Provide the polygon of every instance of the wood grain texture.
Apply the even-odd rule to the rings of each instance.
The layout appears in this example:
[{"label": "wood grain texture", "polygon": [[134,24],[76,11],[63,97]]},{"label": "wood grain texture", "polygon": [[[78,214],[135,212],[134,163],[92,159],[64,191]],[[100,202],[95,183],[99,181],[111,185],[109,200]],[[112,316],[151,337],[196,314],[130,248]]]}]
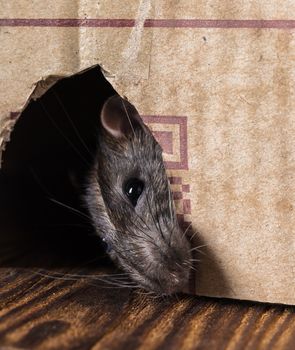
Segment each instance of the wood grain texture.
[{"label": "wood grain texture", "polygon": [[[40,350],[85,349],[97,350],[112,349],[228,349],[295,349],[295,313],[294,307],[225,300],[186,296],[180,296],[163,299],[144,295],[142,291],[111,287],[96,281],[91,277],[72,279],[68,274],[98,274],[111,273],[113,268],[99,262],[84,265],[79,261],[62,266],[62,258],[42,253],[37,260],[35,252],[28,250],[17,255],[14,249],[14,257],[7,253],[2,253],[0,276],[0,349],[36,349]],[[51,278],[58,272],[64,274],[64,278]]]}]

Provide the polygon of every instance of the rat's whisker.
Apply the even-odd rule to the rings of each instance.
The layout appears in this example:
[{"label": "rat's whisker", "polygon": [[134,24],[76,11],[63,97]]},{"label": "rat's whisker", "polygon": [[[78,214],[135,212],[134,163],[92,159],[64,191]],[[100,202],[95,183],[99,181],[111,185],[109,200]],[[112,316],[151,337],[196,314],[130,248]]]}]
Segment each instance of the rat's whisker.
[{"label": "rat's whisker", "polygon": [[198,233],[196,230],[191,236],[189,239],[191,242],[194,238]]},{"label": "rat's whisker", "polygon": [[75,213],[76,213],[81,216],[89,220],[92,220],[89,216],[79,210],[72,207],[53,198],[47,198],[54,203],[55,203]]},{"label": "rat's whisker", "polygon": [[[50,275],[50,274],[45,273],[38,271],[32,271],[34,274],[42,276],[48,278],[60,280],[76,281],[84,279],[84,280],[88,278],[87,274],[83,276],[73,275],[66,275],[68,274],[61,275],[57,275],[54,273]],[[128,283],[125,283],[125,281],[115,280],[117,279],[99,278],[97,275],[96,277],[92,279],[92,281],[105,283],[115,287],[133,287],[136,285],[132,282]],[[89,281],[85,281],[89,284],[94,286],[98,284],[89,283]]]},{"label": "rat's whisker", "polygon": [[89,168],[90,164],[82,154],[79,150],[74,144],[66,135],[61,129],[56,122],[47,109],[46,109],[44,104],[43,103],[41,98],[40,98],[36,100],[39,104],[45,113],[45,114],[50,121],[59,133],[68,143],[75,152],[85,164],[86,164]]},{"label": "rat's whisker", "polygon": [[121,99],[121,102],[126,115],[128,119],[128,121],[133,132],[134,137],[136,135],[135,132],[133,125],[131,121],[131,119],[125,104],[124,99]]},{"label": "rat's whisker", "polygon": [[[94,278],[92,279],[99,278],[103,278],[120,277],[124,277],[129,278],[129,276],[127,273],[109,274],[94,274],[96,275],[90,274],[82,274],[76,273],[76,274],[65,272],[52,271],[46,270],[46,272],[52,272],[54,275],[67,276],[75,278],[75,277],[80,278]],[[44,270],[45,269],[41,270],[44,271]]]},{"label": "rat's whisker", "polygon": [[190,251],[196,250],[201,248],[209,246],[206,244],[202,244],[204,245],[200,245],[196,247],[193,247]]},{"label": "rat's whisker", "polygon": [[93,154],[90,151],[90,150],[87,146],[78,130],[75,125],[69,114],[66,109],[64,104],[60,98],[55,90],[54,86],[53,85],[52,90],[53,94],[58,102],[61,108],[71,125],[76,135],[85,149],[89,154],[92,158]]},{"label": "rat's whisker", "polygon": [[192,222],[191,222],[188,227],[187,227],[183,233],[182,238],[186,236],[187,232],[188,232],[192,225]]},{"label": "rat's whisker", "polygon": [[189,262],[199,262],[202,260],[198,259],[191,258],[190,260],[189,258]]}]

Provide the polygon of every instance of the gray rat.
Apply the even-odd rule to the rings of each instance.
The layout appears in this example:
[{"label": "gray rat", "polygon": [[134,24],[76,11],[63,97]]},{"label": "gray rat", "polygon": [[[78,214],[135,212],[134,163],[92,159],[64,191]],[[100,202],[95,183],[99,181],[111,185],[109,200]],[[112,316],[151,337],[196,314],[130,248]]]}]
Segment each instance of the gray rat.
[{"label": "gray rat", "polygon": [[118,95],[109,98],[104,104],[99,117],[98,142],[94,163],[89,173],[85,187],[84,199],[97,234],[108,246],[108,254],[131,278],[138,286],[161,295],[168,295],[178,292],[186,292],[188,287],[191,263],[191,253],[190,244],[178,224],[168,180],[162,157],[162,150],[150,131],[143,122],[134,106]]}]

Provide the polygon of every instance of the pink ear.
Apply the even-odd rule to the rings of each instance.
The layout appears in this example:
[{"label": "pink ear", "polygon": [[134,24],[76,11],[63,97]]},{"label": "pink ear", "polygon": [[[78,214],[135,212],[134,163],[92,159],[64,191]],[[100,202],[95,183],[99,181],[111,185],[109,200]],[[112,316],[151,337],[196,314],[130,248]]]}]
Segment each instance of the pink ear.
[{"label": "pink ear", "polygon": [[107,100],[104,104],[100,116],[102,125],[110,134],[116,138],[126,137],[133,134],[135,129],[141,122],[139,115],[135,107],[126,100],[122,98],[118,95],[114,95]]}]

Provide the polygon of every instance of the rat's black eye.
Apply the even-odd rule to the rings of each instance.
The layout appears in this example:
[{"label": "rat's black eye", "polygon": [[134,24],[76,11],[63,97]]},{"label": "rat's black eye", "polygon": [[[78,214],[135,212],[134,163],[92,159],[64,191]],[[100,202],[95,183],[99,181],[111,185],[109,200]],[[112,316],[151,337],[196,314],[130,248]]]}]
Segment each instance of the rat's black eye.
[{"label": "rat's black eye", "polygon": [[102,246],[104,250],[108,253],[112,250],[112,248],[110,244],[106,242],[106,239],[104,238],[102,238]]},{"label": "rat's black eye", "polygon": [[144,184],[143,181],[140,180],[135,178],[132,178],[126,182],[123,188],[123,190],[126,195],[134,207],[135,207],[139,198],[142,193],[144,188]]}]

